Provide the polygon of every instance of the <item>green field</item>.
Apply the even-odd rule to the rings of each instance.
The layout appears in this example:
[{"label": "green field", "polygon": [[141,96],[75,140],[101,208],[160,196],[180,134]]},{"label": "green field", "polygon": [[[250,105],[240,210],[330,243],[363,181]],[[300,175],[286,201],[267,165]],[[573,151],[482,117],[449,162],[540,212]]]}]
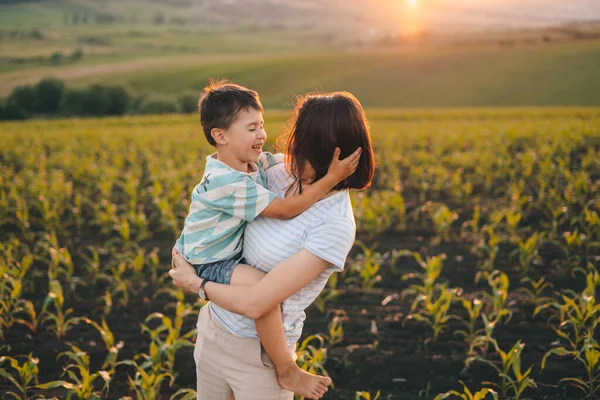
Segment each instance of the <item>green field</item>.
[{"label": "green field", "polygon": [[[504,398],[574,399],[593,392],[600,377],[598,368],[600,307],[597,297],[600,284],[600,108],[423,109],[419,110],[367,109],[378,168],[371,188],[351,193],[358,240],[342,274],[335,274],[308,312],[303,338],[318,337],[297,350],[302,368],[330,374],[335,384],[326,399],[373,398],[379,390],[383,399],[430,399],[450,389],[462,391],[461,380],[473,391],[491,387]],[[165,116],[2,123],[0,154],[0,307],[0,393],[18,390],[16,385],[29,386],[29,396],[65,398],[70,390],[87,399],[94,393],[109,397],[169,398],[181,389],[193,397],[195,375],[192,354],[195,316],[202,303],[173,289],[167,274],[171,248],[186,215],[189,194],[202,175],[205,156],[211,152],[194,116]],[[283,130],[290,112],[268,111],[265,116],[270,145]],[[76,373],[60,375],[66,366]]]},{"label": "green field", "polygon": [[[7,96],[15,86],[35,83],[45,77],[54,76],[67,82],[68,86],[83,86],[95,83],[125,85],[136,95],[151,93],[161,96],[175,96],[185,93],[199,94],[209,78],[222,76],[258,90],[268,108],[287,108],[293,100],[294,95],[316,90],[347,90],[356,95],[366,107],[589,106],[600,105],[600,40],[594,37],[593,23],[582,40],[560,29],[507,32],[504,38],[497,33],[468,36],[454,42],[451,37],[404,41],[392,36],[370,37],[367,27],[371,17],[356,20],[348,10],[332,19],[344,24],[344,29],[337,29],[319,19],[311,20],[309,11],[280,16],[268,7],[255,9],[250,5],[238,12],[265,14],[262,19],[241,19],[236,23],[224,22],[234,6],[225,4],[205,12],[195,6],[180,6],[165,2],[106,3],[106,10],[122,19],[112,24],[95,24],[91,18],[102,9],[96,2],[85,0],[60,1],[50,3],[36,2],[21,5],[0,5],[0,96]],[[318,17],[328,22],[336,12],[329,3],[309,2],[306,8],[322,10]],[[85,24],[65,24],[62,19],[75,13],[89,13],[91,19]],[[166,22],[157,26],[151,22],[157,12],[166,14]],[[73,61],[68,58],[78,48],[84,53],[81,59]],[[64,58],[55,65],[48,59],[59,52]],[[188,17],[183,23],[173,23],[173,18]],[[283,2],[288,7],[301,3]]]}]

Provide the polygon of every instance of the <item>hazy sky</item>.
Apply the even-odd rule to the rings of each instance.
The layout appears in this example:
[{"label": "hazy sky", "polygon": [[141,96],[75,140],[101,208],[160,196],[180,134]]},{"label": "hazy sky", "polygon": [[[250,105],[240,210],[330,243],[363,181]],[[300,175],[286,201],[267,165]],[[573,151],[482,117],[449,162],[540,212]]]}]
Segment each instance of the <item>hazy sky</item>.
[{"label": "hazy sky", "polygon": [[383,0],[389,6],[398,10],[399,19],[419,19],[425,26],[443,28],[452,27],[477,28],[488,28],[492,29],[501,28],[536,27],[548,25],[554,25],[572,21],[591,20],[600,21],[600,0]]}]

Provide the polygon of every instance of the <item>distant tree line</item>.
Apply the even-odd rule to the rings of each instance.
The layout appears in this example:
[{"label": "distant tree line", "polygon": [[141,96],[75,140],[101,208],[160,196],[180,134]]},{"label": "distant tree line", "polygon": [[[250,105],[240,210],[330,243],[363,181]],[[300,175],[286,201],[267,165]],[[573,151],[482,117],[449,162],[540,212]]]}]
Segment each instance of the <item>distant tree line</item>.
[{"label": "distant tree line", "polygon": [[0,120],[21,120],[33,118],[80,117],[92,117],[115,116],[130,114],[192,113],[197,110],[197,96],[187,94],[174,98],[146,94],[134,96],[125,87],[117,85],[92,85],[86,88],[67,88],[63,81],[53,78],[47,78],[34,85],[26,85],[15,87],[7,98],[0,102]]}]

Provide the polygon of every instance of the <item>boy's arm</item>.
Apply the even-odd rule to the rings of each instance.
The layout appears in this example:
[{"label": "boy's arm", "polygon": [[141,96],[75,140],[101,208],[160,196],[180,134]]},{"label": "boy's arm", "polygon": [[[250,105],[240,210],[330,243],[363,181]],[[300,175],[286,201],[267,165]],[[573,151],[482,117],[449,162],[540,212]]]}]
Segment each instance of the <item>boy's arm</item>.
[{"label": "boy's arm", "polygon": [[284,199],[276,198],[264,209],[260,215],[267,217],[279,219],[291,219],[304,212],[328,193],[340,182],[352,174],[356,169],[360,160],[361,148],[357,149],[354,153],[347,157],[343,160],[339,160],[340,149],[336,148],[327,174],[321,179],[314,183],[300,194],[288,197]]}]

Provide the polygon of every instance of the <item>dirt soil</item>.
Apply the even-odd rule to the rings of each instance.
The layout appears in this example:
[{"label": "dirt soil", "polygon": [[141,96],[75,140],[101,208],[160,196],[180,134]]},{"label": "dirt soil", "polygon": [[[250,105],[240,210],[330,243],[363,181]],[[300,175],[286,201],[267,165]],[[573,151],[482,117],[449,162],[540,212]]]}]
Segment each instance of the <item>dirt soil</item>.
[{"label": "dirt soil", "polygon": [[[327,325],[335,314],[343,314],[344,339],[342,343],[329,348],[326,367],[336,387],[326,395],[326,399],[355,399],[355,391],[370,391],[373,396],[380,389],[383,399],[433,399],[437,393],[460,388],[459,379],[476,391],[484,381],[498,382],[499,378],[492,368],[484,364],[475,364],[467,369],[463,368],[468,344],[450,332],[463,327],[455,320],[436,342],[431,341],[432,331],[425,325],[412,320],[403,325],[403,317],[409,313],[411,299],[400,297],[410,282],[400,280],[400,275],[419,268],[411,259],[401,258],[393,272],[388,269],[382,271],[382,281],[370,292],[366,293],[356,287],[344,286],[344,294],[331,301],[324,316],[314,305],[309,308],[303,337],[317,333],[327,334]],[[540,373],[540,363],[544,354],[558,338],[547,321],[548,313],[531,318],[534,309],[522,296],[514,292],[508,297],[514,313],[511,323],[497,327],[495,335],[502,349],[507,350],[520,338],[526,345],[523,353],[522,370],[533,366],[532,376],[539,385],[536,391],[526,391],[526,397],[537,399],[581,399],[583,394],[573,389],[555,386],[560,379],[569,376],[584,376],[584,371],[576,364],[565,358],[551,357],[544,371]],[[8,354],[12,356],[32,354],[39,359],[40,383],[60,379],[62,366],[56,360],[58,353],[67,350],[70,342],[90,353],[93,371],[99,368],[106,354],[103,342],[94,328],[84,324],[71,329],[65,341],[60,341],[41,328],[36,334],[17,324],[6,333],[6,342],[11,348]],[[412,233],[388,233],[378,238],[380,252],[393,248],[417,250],[430,255],[446,253],[443,275],[451,287],[461,286],[466,294],[485,289],[485,283],[474,284],[475,259],[464,245],[448,244],[434,247],[429,244],[429,236]],[[170,313],[165,306],[173,300],[163,297],[151,299],[157,288],[147,287],[143,292],[131,297],[129,306],[120,308],[116,305],[106,321],[118,340],[126,343],[119,355],[119,360],[130,359],[135,355],[147,351],[150,341],[148,335],[141,332],[140,324],[152,312]],[[162,398],[168,399],[178,388],[195,388],[195,369],[191,347],[179,351],[176,362],[178,375],[174,386],[164,385]],[[103,292],[101,288],[92,288],[76,301],[67,302],[77,315],[87,316],[99,322],[102,316],[96,311],[97,299]],[[126,372],[132,373],[130,367],[119,367],[111,384],[108,398],[115,399],[132,394],[128,387]],[[549,273],[548,279],[554,283],[556,289],[570,287],[581,291],[583,281]],[[160,247],[166,266],[171,244],[165,241]],[[505,254],[500,256],[497,265],[501,269],[509,265]],[[194,328],[195,318],[187,318],[183,332]],[[40,308],[45,292],[40,290],[40,297],[35,298],[36,310]],[[513,290],[520,277],[509,273]],[[384,306],[381,302],[389,295],[399,295]],[[65,391],[57,390],[47,394],[63,398]],[[5,381],[0,386],[0,393],[5,393],[10,387]],[[460,313],[460,307],[452,310]]]}]

